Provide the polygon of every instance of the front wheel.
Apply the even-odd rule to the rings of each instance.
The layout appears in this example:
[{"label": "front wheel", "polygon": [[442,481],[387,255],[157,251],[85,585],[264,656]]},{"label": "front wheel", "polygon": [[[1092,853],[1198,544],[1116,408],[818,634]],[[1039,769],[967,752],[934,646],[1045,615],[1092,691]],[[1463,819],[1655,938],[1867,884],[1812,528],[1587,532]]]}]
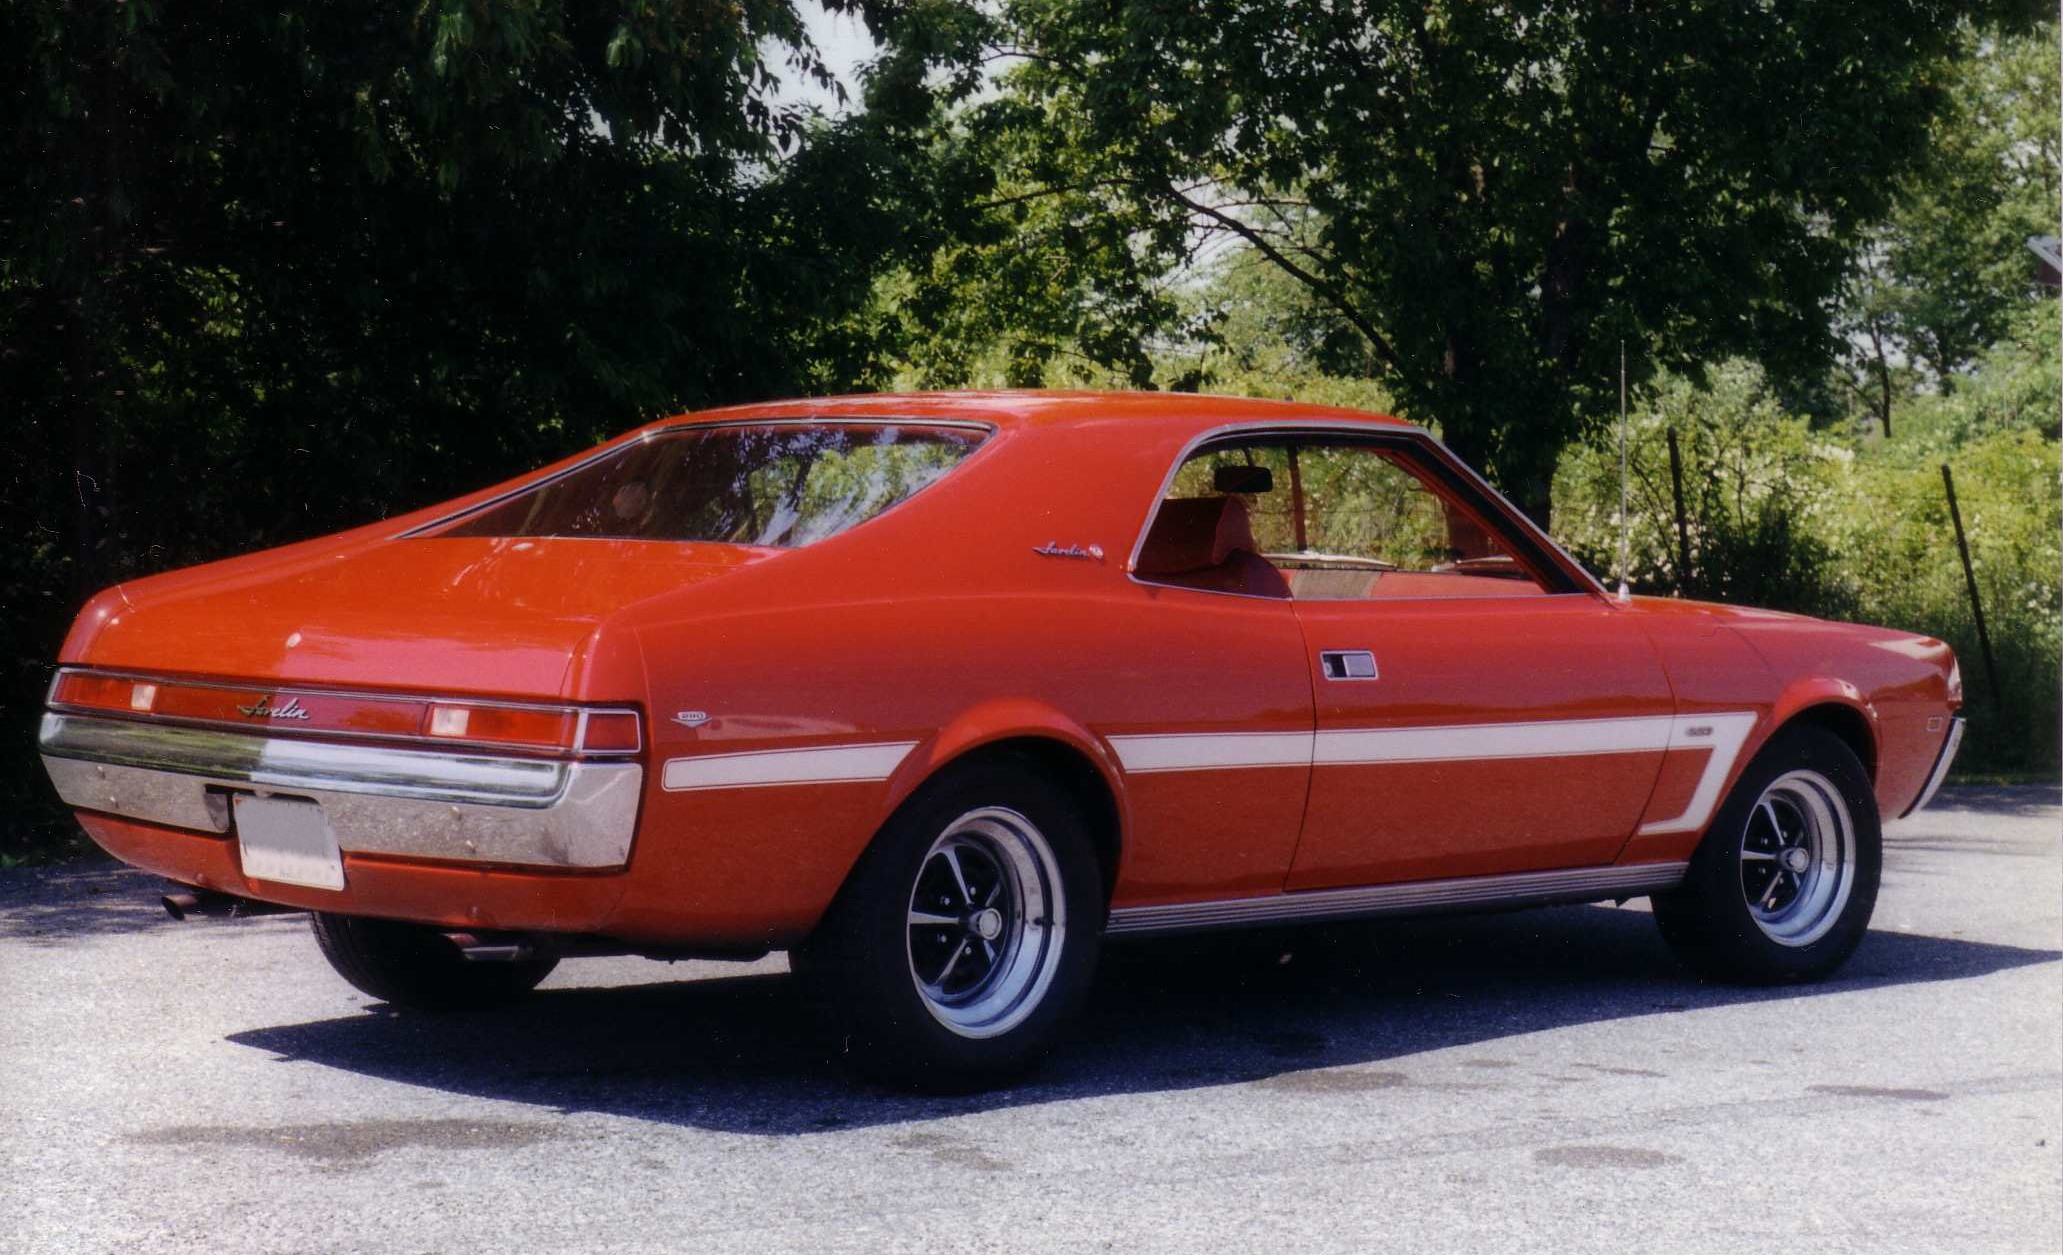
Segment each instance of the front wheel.
[{"label": "front wheel", "polygon": [[1774,984],[1823,978],[1843,963],[1861,941],[1873,911],[1879,885],[1882,852],[1879,816],[1866,771],[1846,742],[1825,729],[1804,724],[1780,731],[1748,766],[1709,829],[1680,888],[1653,898],[1655,915],[1666,939],[1684,960],[1707,977],[1741,984]]},{"label": "front wheel", "polygon": [[890,819],[793,965],[829,1017],[835,1048],[861,1071],[897,1086],[950,1091],[992,1085],[1028,1069],[1047,1051],[1084,995],[1093,973],[1104,920],[1102,878],[1087,826],[1064,793],[1028,764],[997,760],[971,764],[927,786]]}]

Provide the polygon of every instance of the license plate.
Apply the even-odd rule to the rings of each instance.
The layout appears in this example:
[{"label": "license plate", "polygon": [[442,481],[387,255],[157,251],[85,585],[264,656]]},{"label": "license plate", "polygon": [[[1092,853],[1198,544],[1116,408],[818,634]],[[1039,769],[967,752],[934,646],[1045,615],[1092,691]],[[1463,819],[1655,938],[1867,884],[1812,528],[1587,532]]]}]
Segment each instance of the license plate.
[{"label": "license plate", "polygon": [[312,801],[240,794],[234,795],[234,816],[244,874],[249,878],[340,891],[345,885],[340,848],[319,804]]}]

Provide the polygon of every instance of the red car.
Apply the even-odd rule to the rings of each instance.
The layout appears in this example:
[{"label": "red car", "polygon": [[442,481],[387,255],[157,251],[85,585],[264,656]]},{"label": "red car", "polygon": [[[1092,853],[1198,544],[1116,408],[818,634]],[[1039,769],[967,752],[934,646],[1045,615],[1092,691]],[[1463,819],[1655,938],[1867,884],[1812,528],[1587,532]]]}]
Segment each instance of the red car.
[{"label": "red car", "polygon": [[664,420],[515,482],[354,531],[107,589],[76,620],[42,721],[41,748],[57,790],[109,853],[195,889],[172,904],[236,900],[309,910],[324,955],[356,987],[403,1007],[473,1005],[526,992],[564,955],[751,956],[787,948],[855,1059],[877,1074],[934,1086],[986,1083],[1035,1060],[1082,998],[1104,939],[1353,917],[1651,896],[1665,936],[1701,972],[1747,983],[1818,978],[1842,963],[1866,930],[1880,878],[1879,818],[1924,806],[1956,751],[1961,680],[1950,649],[1930,638],[1747,609],[1612,595],[1423,430],[1353,411],[1188,395],[1031,393],[860,397],[751,406]]}]

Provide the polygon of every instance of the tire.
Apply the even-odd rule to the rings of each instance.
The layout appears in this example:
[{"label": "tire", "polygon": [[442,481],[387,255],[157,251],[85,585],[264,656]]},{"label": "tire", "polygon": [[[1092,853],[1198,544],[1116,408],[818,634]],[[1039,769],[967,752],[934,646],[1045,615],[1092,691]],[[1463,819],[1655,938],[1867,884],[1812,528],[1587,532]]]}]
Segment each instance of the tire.
[{"label": "tire", "polygon": [[992,758],[952,769],[920,790],[890,818],[858,863],[819,926],[790,963],[826,1023],[833,1052],[863,1075],[896,1088],[963,1093],[999,1084],[1025,1073],[1045,1056],[1086,996],[1096,966],[1106,912],[1103,878],[1086,822],[1065,791],[1025,760]]},{"label": "tire", "polygon": [[455,945],[435,928],[401,922],[316,912],[310,915],[312,931],[324,956],[339,975],[363,993],[399,1007],[428,1011],[473,1010],[508,1003],[530,991],[557,966],[557,956],[542,956],[520,961],[469,962]]},{"label": "tire", "polygon": [[1682,960],[1705,977],[1734,984],[1765,985],[1815,980],[1828,976],[1850,956],[1867,931],[1879,888],[1882,858],[1880,820],[1868,775],[1851,748],[1831,731],[1810,724],[1781,729],[1746,768],[1694,854],[1682,886],[1653,898],[1654,913],[1664,937]]}]

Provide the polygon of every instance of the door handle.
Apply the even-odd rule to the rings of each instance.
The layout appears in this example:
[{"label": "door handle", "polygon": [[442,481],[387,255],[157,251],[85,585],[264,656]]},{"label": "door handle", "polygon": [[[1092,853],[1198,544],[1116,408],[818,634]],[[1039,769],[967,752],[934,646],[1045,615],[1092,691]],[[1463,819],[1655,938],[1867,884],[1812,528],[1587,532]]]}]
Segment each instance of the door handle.
[{"label": "door handle", "polygon": [[1328,680],[1374,680],[1379,678],[1377,664],[1370,650],[1329,650],[1320,652],[1321,671]]}]

